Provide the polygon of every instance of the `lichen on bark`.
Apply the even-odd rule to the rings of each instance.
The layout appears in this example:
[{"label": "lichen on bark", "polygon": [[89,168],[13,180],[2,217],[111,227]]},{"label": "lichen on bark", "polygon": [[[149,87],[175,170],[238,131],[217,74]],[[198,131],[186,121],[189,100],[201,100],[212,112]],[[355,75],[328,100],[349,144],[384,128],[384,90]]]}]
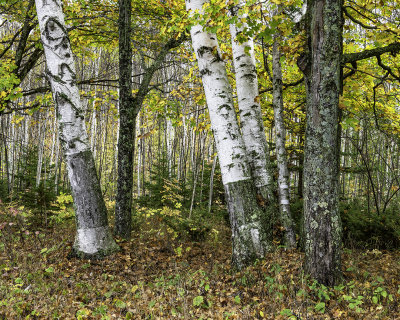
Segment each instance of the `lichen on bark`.
[{"label": "lichen on bark", "polygon": [[[263,217],[263,211],[259,206],[256,199],[256,192],[244,144],[233,103],[232,89],[229,82],[224,62],[221,59],[217,40],[215,35],[203,31],[202,25],[194,25],[190,31],[194,50],[196,54],[204,88],[217,150],[228,207],[232,228],[233,264],[236,268],[240,269],[258,258],[262,258],[266,251],[270,249],[270,236],[262,221]],[[196,10],[202,11],[203,0],[187,0],[186,7],[189,12]]]},{"label": "lichen on bark", "polygon": [[341,0],[332,1],[312,0],[307,3],[308,11],[307,15],[308,25],[307,31],[308,39],[308,45],[306,53],[309,66],[304,69],[307,99],[306,130],[304,165],[304,211],[305,251],[305,268],[310,275],[323,284],[333,286],[341,277],[341,229],[338,205],[338,171],[337,158],[338,107],[341,81],[340,74],[342,51],[342,42],[341,33],[342,27]]}]

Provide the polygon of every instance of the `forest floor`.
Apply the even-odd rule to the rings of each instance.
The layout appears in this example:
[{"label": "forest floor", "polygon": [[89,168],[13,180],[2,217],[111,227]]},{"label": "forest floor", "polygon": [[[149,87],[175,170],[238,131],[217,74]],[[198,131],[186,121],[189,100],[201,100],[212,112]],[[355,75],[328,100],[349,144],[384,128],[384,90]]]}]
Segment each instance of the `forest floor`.
[{"label": "forest floor", "polygon": [[74,237],[73,219],[58,223],[51,228],[40,228],[28,224],[22,216],[23,209],[2,207],[0,213],[0,319],[400,319],[400,251],[394,251],[343,249],[343,283],[330,289],[316,283],[305,277],[302,267],[303,253],[280,248],[252,266],[240,272],[232,270],[230,264],[231,255],[229,229],[221,223],[218,227],[218,237],[200,242],[169,240],[158,230],[149,227],[153,222],[134,232],[134,237],[131,241],[119,242],[121,249],[119,253],[100,261],[67,259]]}]

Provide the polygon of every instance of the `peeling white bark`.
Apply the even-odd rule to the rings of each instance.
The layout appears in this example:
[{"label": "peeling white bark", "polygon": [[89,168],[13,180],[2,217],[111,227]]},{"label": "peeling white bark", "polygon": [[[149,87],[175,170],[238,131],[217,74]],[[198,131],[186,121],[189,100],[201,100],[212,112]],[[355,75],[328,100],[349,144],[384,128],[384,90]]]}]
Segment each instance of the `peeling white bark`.
[{"label": "peeling white bark", "polygon": [[101,227],[88,228],[84,228],[78,229],[74,245],[76,249],[87,254],[97,254],[99,246],[102,247],[107,246],[109,243],[114,241],[109,230],[108,226],[99,226]]},{"label": "peeling white bark", "polygon": [[83,111],[78,88],[76,82],[74,61],[65,25],[62,9],[62,0],[36,0],[36,6],[40,29],[46,60],[47,68],[46,73],[51,86],[56,107],[59,126],[59,135],[63,148],[75,206],[77,229],[77,234],[74,246],[75,253],[79,256],[106,255],[119,250],[111,235],[108,225],[106,208],[102,196],[93,158],[88,141],[85,125]]},{"label": "peeling white bark", "polygon": [[[258,258],[262,258],[270,248],[270,236],[263,220],[264,213],[258,205],[256,199],[256,190],[252,179],[244,142],[237,122],[237,118],[233,103],[232,91],[218,45],[216,35],[204,32],[201,25],[194,25],[190,31],[194,50],[196,54],[204,89],[221,170],[232,230],[232,259],[234,266],[240,269]],[[186,0],[186,7],[189,12],[197,10],[201,13],[205,0]]]},{"label": "peeling white bark", "polygon": [[[260,104],[257,101],[259,95],[253,39],[251,38],[241,44],[236,37],[244,30],[245,24],[240,28],[231,23],[230,30],[232,41],[232,49],[236,80],[236,86],[238,99],[238,103],[242,134],[252,172],[255,185],[264,198],[271,200],[273,199],[272,173],[270,168],[269,151],[265,133]],[[237,14],[238,6],[232,9],[233,15]],[[239,20],[243,17],[239,16]]]},{"label": "peeling white bark", "polygon": [[39,121],[40,121],[39,125],[39,129],[38,154],[38,158],[36,174],[36,189],[40,185],[43,162],[44,150],[44,145],[46,137],[46,130],[47,124],[48,112],[46,112],[44,119],[40,120],[40,115],[39,117]]},{"label": "peeling white bark", "polygon": [[173,151],[173,147],[175,136],[174,128],[170,119],[168,117],[166,120],[166,142],[167,152],[168,168],[169,176],[172,177],[173,173],[173,155],[174,155]]},{"label": "peeling white bark", "polygon": [[[225,65],[221,57],[216,35],[204,32],[201,25],[196,25],[191,28],[191,34],[194,50],[196,54],[205,92],[212,127],[217,148],[223,182],[224,184],[250,179],[250,171],[247,163],[246,152],[238,124],[234,108],[232,94],[232,90],[228,80]],[[186,9],[190,10],[202,12],[202,5],[206,2],[203,0],[186,1]]]},{"label": "peeling white bark", "polygon": [[286,139],[286,130],[284,122],[283,94],[282,87],[282,70],[280,61],[281,55],[279,47],[279,32],[274,36],[272,70],[273,72],[273,97],[274,117],[276,136],[276,148],[278,171],[278,180],[279,200],[280,216],[282,224],[285,229],[285,235],[286,245],[292,248],[296,246],[296,240],[293,228],[293,222],[290,213],[290,209],[289,176],[289,172],[287,164]]}]

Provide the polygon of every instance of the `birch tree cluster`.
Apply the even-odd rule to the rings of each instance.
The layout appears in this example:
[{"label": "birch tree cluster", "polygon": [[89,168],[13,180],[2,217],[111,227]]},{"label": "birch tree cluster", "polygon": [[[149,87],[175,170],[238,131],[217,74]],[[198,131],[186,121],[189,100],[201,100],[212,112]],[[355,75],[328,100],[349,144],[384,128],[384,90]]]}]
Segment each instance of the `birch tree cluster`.
[{"label": "birch tree cluster", "polygon": [[[60,195],[71,194],[74,200],[77,231],[74,248],[76,256],[103,256],[119,250],[111,233],[129,240],[135,219],[143,208],[168,209],[191,226],[221,213],[232,231],[232,264],[240,270],[273,250],[277,237],[286,248],[305,250],[305,270],[322,283],[333,286],[341,279],[341,257],[343,242],[354,236],[341,225],[356,227],[349,208],[360,207],[374,221],[385,215],[398,219],[400,176],[398,95],[399,91],[399,4],[393,0],[382,5],[377,1],[338,0],[276,1],[234,0],[96,1],[29,0],[25,1],[0,1],[0,161],[0,198],[4,201],[20,201],[38,209],[38,215],[47,222]],[[111,214],[114,230],[108,225]]]}]

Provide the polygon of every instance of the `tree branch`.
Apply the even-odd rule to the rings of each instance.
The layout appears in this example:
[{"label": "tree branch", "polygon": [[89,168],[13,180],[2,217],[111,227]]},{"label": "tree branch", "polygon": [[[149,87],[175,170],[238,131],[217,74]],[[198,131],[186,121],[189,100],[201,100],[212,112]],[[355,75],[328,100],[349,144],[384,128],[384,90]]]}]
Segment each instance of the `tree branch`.
[{"label": "tree branch", "polygon": [[[363,23],[355,18],[351,15],[349,13],[346,7],[343,7],[343,11],[348,18],[355,23],[361,26],[366,29],[369,29],[374,30],[379,29],[375,26],[369,26]],[[352,9],[356,11],[353,7]]]},{"label": "tree branch", "polygon": [[393,43],[388,45],[384,47],[382,47],[371,49],[365,50],[360,52],[345,54],[344,53],[342,63],[347,64],[345,63],[350,63],[366,59],[373,57],[376,57],[386,53],[390,53],[395,54],[399,52],[400,52],[400,42],[395,42]]},{"label": "tree branch", "polygon": [[154,74],[160,67],[168,53],[172,49],[177,47],[187,39],[187,34],[182,34],[179,38],[175,39],[176,38],[171,38],[162,48],[158,54],[155,58],[154,61],[150,67],[146,68],[143,78],[138,91],[134,97],[132,97],[132,103],[136,104],[136,108],[134,112],[135,117],[139,112],[144,99],[146,95],[149,91],[149,86],[152,78]]}]

